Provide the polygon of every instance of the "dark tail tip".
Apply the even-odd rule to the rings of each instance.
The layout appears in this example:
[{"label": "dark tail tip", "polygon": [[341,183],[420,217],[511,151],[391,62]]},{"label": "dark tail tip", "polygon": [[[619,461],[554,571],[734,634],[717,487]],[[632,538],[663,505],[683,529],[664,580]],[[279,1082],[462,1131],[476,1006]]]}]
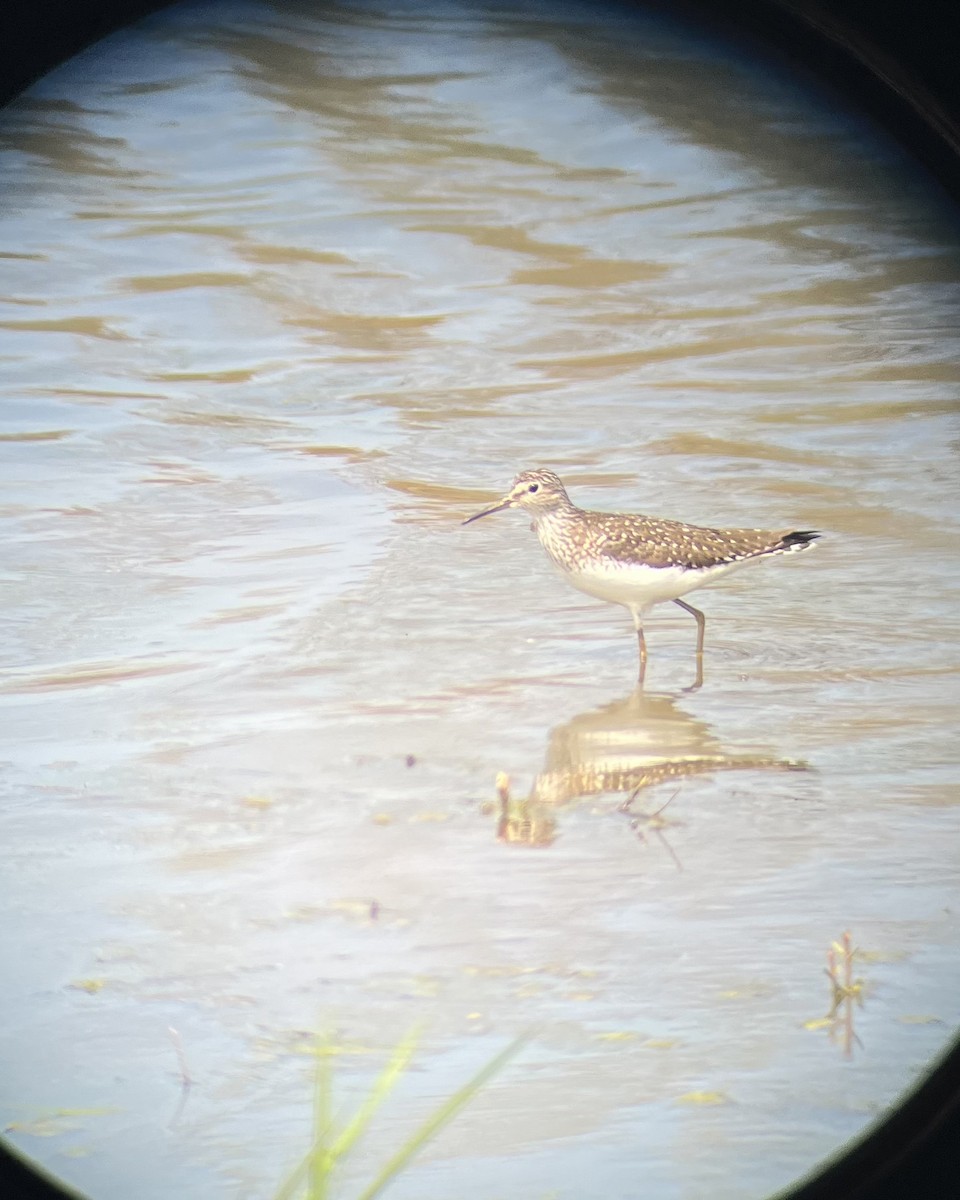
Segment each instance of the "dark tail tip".
[{"label": "dark tail tip", "polygon": [[783,536],[781,543],[784,548],[806,546],[821,536],[820,531],[803,530],[790,532]]}]

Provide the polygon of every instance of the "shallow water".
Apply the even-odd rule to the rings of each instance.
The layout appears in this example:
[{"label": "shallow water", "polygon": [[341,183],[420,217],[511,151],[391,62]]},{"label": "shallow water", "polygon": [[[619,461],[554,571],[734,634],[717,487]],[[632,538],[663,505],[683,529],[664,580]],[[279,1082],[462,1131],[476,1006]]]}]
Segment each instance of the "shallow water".
[{"label": "shallow water", "polygon": [[[617,9],[276,4],[179,8],[109,40],[41,83],[0,124],[0,431],[5,891],[1,1120],[14,1144],[93,1196],[270,1196],[310,1142],[311,1030],[337,1038],[336,1089],[343,1106],[358,1103],[403,1032],[423,1023],[416,1065],[343,1171],[351,1195],[428,1111],[523,1030],[531,1041],[392,1188],[394,1196],[635,1196],[763,1196],[805,1172],[884,1111],[947,1043],[960,1020],[956,767],[960,248],[956,220],[890,145],[772,67],[678,25]],[[639,694],[630,617],[564,586],[515,512],[460,526],[527,466],[556,468],[580,503],[716,524],[823,529],[816,551],[753,567],[696,596],[708,616],[704,687],[692,693],[694,622],[670,606],[649,618],[647,687]],[[826,952],[849,929],[861,1002],[830,1023]],[[195,1084],[182,1102],[174,1026]]]}]

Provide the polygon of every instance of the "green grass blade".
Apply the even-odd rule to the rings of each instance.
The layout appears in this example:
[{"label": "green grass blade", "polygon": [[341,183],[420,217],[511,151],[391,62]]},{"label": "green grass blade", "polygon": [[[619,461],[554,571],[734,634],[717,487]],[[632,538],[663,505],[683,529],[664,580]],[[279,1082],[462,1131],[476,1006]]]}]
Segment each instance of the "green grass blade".
[{"label": "green grass blade", "polygon": [[316,1068],[314,1092],[314,1140],[310,1149],[284,1181],[274,1196],[274,1200],[291,1200],[300,1193],[301,1186],[305,1184],[307,1200],[325,1200],[331,1165],[328,1161],[328,1143],[333,1120],[332,1113],[332,1059],[335,1052],[331,1039],[326,1035],[318,1035],[316,1042]]},{"label": "green grass blade", "polygon": [[328,1134],[332,1127],[332,1069],[331,1062],[333,1049],[329,1035],[318,1037],[316,1050],[317,1058],[314,1095],[313,1126],[316,1138],[308,1155],[307,1180],[307,1195],[310,1200],[327,1200],[328,1191],[327,1186],[332,1165],[329,1161]]},{"label": "green grass blade", "polygon": [[419,1027],[408,1032],[394,1050],[392,1058],[376,1081],[373,1090],[328,1149],[327,1153],[331,1168],[337,1159],[347,1154],[367,1127],[376,1112],[409,1064],[419,1039]]},{"label": "green grass blade", "polygon": [[274,1200],[291,1200],[297,1195],[300,1185],[306,1177],[310,1157],[309,1153],[291,1172],[274,1195]]},{"label": "green grass blade", "polygon": [[529,1033],[520,1036],[484,1067],[466,1084],[440,1106],[435,1112],[387,1163],[373,1181],[356,1200],[373,1200],[404,1168],[415,1155],[434,1137],[519,1050],[529,1037]]},{"label": "green grass blade", "polygon": [[341,1133],[331,1140],[332,1119],[332,1049],[327,1039],[318,1046],[318,1062],[314,1109],[314,1141],[309,1151],[284,1181],[273,1200],[294,1200],[305,1181],[307,1200],[325,1200],[329,1178],[337,1160],[348,1153],[369,1124],[375,1113],[410,1062],[419,1036],[419,1029],[415,1028],[405,1035],[394,1051],[390,1061],[377,1080],[373,1090],[344,1128]]}]

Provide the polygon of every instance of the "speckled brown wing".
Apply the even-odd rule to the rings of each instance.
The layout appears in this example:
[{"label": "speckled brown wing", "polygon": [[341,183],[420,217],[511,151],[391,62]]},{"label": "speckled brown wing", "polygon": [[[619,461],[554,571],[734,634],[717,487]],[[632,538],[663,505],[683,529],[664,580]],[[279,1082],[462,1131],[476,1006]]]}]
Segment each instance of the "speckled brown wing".
[{"label": "speckled brown wing", "polygon": [[690,569],[709,568],[756,557],[802,549],[819,535],[814,531],[779,532],[753,529],[716,529],[694,526],[675,521],[644,517],[640,515],[585,512],[584,532],[598,553],[616,557],[621,560],[658,567],[679,566]]}]

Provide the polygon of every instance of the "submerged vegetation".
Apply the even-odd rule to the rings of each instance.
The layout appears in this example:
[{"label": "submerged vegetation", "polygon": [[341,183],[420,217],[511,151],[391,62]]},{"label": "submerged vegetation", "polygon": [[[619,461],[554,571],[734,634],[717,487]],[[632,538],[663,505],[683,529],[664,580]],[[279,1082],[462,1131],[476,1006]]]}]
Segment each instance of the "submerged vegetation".
[{"label": "submerged vegetation", "polygon": [[863,979],[853,977],[853,959],[863,957],[862,952],[854,946],[850,932],[846,930],[839,941],[833,941],[827,953],[827,966],[824,971],[830,982],[831,997],[829,1010],[826,1016],[805,1022],[806,1029],[827,1029],[832,1041],[839,1036],[845,1053],[849,1057],[852,1053],[854,1044],[862,1045],[854,1029],[854,1005],[862,1009],[865,985]]}]

